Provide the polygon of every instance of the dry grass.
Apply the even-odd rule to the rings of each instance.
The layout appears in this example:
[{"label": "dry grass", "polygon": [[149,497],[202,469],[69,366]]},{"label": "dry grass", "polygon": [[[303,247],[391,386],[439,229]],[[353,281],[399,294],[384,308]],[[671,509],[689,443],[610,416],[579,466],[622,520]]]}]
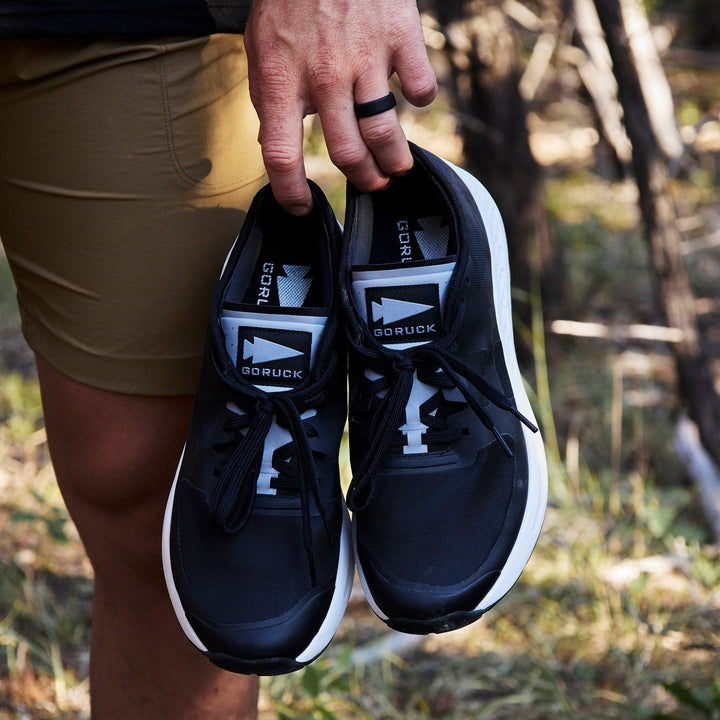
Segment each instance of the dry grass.
[{"label": "dry grass", "polygon": [[[545,339],[553,405],[540,408],[556,427],[560,450],[551,453],[551,505],[537,550],[513,592],[481,621],[461,631],[411,642],[392,634],[372,615],[357,588],[335,641],[322,659],[303,671],[262,682],[261,718],[390,720],[510,718],[687,719],[720,717],[720,556],[711,542],[697,500],[671,445],[674,378],[668,352],[661,344],[631,346],[551,336]],[[63,508],[48,459],[36,380],[10,371],[9,366],[27,368],[27,354],[19,340],[13,304],[0,292],[0,649],[0,719],[88,718],[87,675],[91,573],[72,524]],[[643,246],[637,231],[636,198],[631,184],[604,181],[587,169],[566,165],[548,184],[548,202],[566,260],[571,295],[566,319],[647,322],[654,312]],[[717,230],[716,182],[705,171],[678,182],[678,195],[694,239]],[[419,114],[403,121],[412,140],[455,160],[460,150],[448,115]],[[718,249],[711,246],[692,253],[689,261],[694,280],[707,296],[717,292]],[[327,187],[339,179],[319,152],[308,168]],[[562,136],[546,153],[568,145],[562,129],[546,122],[540,130]],[[340,185],[329,193],[336,210],[343,210]],[[542,340],[527,331],[529,344]],[[0,280],[7,276],[0,262]]]},{"label": "dry grass", "polygon": [[[661,352],[653,362],[639,363],[637,357],[654,358],[649,352],[628,355],[627,349],[550,337],[547,347],[562,457],[551,456],[551,505],[538,547],[519,583],[506,599],[477,624],[450,634],[401,643],[369,610],[357,588],[336,639],[324,657],[303,672],[262,681],[261,717],[364,719],[491,718],[718,718],[720,663],[720,559],[708,536],[692,490],[687,486],[669,443],[672,376]],[[35,379],[6,373],[0,386],[0,604],[0,718],[88,718],[87,671],[91,578],[73,526],[64,511],[48,458]],[[620,384],[612,382],[618,363],[624,369]],[[612,423],[619,423],[621,443],[617,446]],[[567,234],[570,248],[579,232]]]}]

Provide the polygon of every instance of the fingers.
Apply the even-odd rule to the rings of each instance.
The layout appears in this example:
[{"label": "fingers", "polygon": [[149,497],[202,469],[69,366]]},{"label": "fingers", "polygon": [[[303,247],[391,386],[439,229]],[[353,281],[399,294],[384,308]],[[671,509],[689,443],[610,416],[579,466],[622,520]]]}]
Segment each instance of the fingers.
[{"label": "fingers", "polygon": [[406,138],[400,126],[394,108],[372,116],[358,119],[355,114],[354,104],[368,102],[386,96],[388,92],[387,72],[380,72],[373,75],[363,74],[354,86],[336,87],[324,97],[316,97],[326,143],[331,159],[355,187],[364,192],[370,192],[382,189],[388,184],[391,176],[407,172],[413,165]]},{"label": "fingers", "polygon": [[[323,129],[331,158],[361,192],[370,192],[385,187],[392,176],[402,175],[412,169],[413,161],[407,141],[394,108],[369,117],[355,118],[349,102],[336,115],[323,119]],[[373,101],[386,96],[389,91],[388,80],[394,68],[402,87],[403,95],[415,106],[426,106],[434,100],[438,92],[437,79],[427,56],[419,16],[415,7],[414,17],[397,14],[395,23],[385,23],[393,43],[386,48],[388,54],[384,63],[378,59],[378,53],[367,53],[372,60],[357,68],[352,94],[353,102],[360,104]],[[332,147],[336,141],[343,152],[333,154]]]},{"label": "fingers", "polygon": [[300,103],[279,100],[275,102],[269,102],[267,107],[272,108],[272,112],[260,111],[260,130],[258,138],[266,171],[276,199],[287,211],[295,215],[305,215],[312,209],[312,198],[306,177],[303,156],[303,109]]},{"label": "fingers", "polygon": [[437,94],[437,81],[427,58],[417,6],[409,0],[372,0],[361,3],[329,3],[311,26],[306,22],[313,6],[310,0],[298,0],[289,4],[284,0],[255,0],[245,36],[248,59],[251,96],[260,120],[259,140],[269,179],[278,202],[293,214],[304,214],[311,208],[312,200],[305,174],[302,152],[303,136],[303,116],[316,110],[319,114],[328,151],[332,161],[361,192],[370,192],[384,188],[392,176],[403,174],[412,168],[412,157],[394,108],[369,117],[356,118],[353,104],[370,102],[388,95],[388,78],[396,71],[404,95],[411,103],[420,106],[430,104]]},{"label": "fingers", "polygon": [[389,176],[378,164],[369,147],[364,140],[354,114],[351,90],[349,88],[342,98],[338,98],[338,102],[319,105],[319,113],[326,144],[331,161],[335,164],[354,186],[364,192],[370,192],[382,189],[389,181]]},{"label": "fingers", "polygon": [[410,24],[406,26],[406,35],[398,45],[393,60],[393,65],[401,84],[404,97],[412,104],[418,107],[424,107],[428,105],[437,97],[438,91],[437,79],[430,63],[424,44],[421,25],[418,18],[417,24]]},{"label": "fingers", "polygon": [[[405,135],[399,123],[395,107],[374,115],[356,119],[357,124],[362,140],[371,154],[378,168],[388,176],[398,175],[408,172],[412,167],[413,162]],[[379,99],[387,95],[389,91],[386,77],[369,78],[363,75],[355,84],[354,97],[355,102],[360,104]]]},{"label": "fingers", "polygon": [[307,182],[303,158],[303,117],[308,111],[300,91],[300,79],[284,53],[268,53],[267,48],[270,44],[264,36],[251,31],[249,26],[244,40],[248,58],[250,96],[259,118],[260,126],[258,137],[266,170],[275,198],[289,212],[295,215],[305,215],[312,209],[312,196]]}]

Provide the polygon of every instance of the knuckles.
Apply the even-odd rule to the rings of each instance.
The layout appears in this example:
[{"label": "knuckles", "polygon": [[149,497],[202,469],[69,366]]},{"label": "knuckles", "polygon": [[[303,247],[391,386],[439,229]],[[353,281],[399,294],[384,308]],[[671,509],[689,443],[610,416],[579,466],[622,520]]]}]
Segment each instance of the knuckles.
[{"label": "knuckles", "polygon": [[387,119],[380,116],[365,118],[360,121],[360,131],[366,143],[371,146],[384,147],[392,144],[397,137],[398,127],[393,115],[389,115]]},{"label": "knuckles", "polygon": [[418,79],[413,82],[406,82],[403,86],[403,95],[413,104],[417,106],[424,106],[430,104],[437,97],[438,91],[438,86],[437,81],[434,75],[429,75]]},{"label": "knuckles", "polygon": [[332,52],[320,52],[307,67],[305,75],[311,96],[322,98],[337,94],[342,86],[341,74],[346,68],[346,63],[341,62]]},{"label": "knuckles", "polygon": [[289,175],[297,171],[298,166],[302,163],[302,156],[298,149],[283,143],[273,142],[270,141],[266,142],[261,141],[261,145],[263,160],[265,165],[268,170],[279,175]]},{"label": "knuckles", "polygon": [[344,171],[351,171],[363,165],[368,158],[368,150],[361,146],[341,145],[328,145],[328,152],[331,160],[335,166]]}]

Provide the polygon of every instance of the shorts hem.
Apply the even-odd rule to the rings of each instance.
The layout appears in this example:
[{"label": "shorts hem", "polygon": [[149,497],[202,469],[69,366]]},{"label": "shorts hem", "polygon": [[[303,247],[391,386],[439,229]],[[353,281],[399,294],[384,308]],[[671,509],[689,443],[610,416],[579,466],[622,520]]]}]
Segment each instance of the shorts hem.
[{"label": "shorts hem", "polygon": [[33,352],[59,371],[76,381],[97,389],[124,394],[148,396],[170,396],[193,395],[197,387],[202,357],[164,359],[129,357],[111,357],[95,354],[71,345],[28,315],[21,306],[22,333]]}]

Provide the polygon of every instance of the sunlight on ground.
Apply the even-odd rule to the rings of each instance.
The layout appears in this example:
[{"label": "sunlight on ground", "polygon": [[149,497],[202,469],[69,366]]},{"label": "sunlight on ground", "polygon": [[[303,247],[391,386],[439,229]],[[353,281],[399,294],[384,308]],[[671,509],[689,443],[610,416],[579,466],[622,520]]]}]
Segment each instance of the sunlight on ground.
[{"label": "sunlight on ground", "polygon": [[[549,332],[546,341],[553,408],[545,408],[559,435],[559,456],[550,455],[550,506],[536,551],[513,591],[479,622],[451,634],[422,638],[391,633],[370,611],[359,587],[354,588],[348,611],[328,652],[310,667],[293,675],[262,680],[261,718],[384,720],[597,718],[603,720],[717,718],[720,703],[720,557],[671,441],[676,400],[674,366],[665,344],[628,339],[563,336]],[[0,720],[88,718],[88,653],[91,571],[61,500],[49,462],[36,380],[15,370],[28,367],[13,304],[0,292],[0,633]],[[538,160],[548,167],[547,202],[564,261],[567,284],[565,319],[604,327],[654,322],[656,318],[646,250],[640,234],[636,186],[628,180],[608,181],[589,168],[598,144],[597,132],[586,123],[562,121],[564,109],[556,107],[547,117],[530,117],[531,145]],[[709,308],[718,300],[719,249],[707,241],[708,229],[718,222],[717,189],[710,170],[704,169],[676,183],[675,193],[688,229],[688,264]],[[408,138],[457,163],[463,151],[450,112],[418,112],[402,115]],[[325,186],[338,213],[345,199],[341,178],[313,134],[308,139],[308,174]],[[717,124],[708,123],[686,138],[700,148],[719,150]],[[10,285],[4,258],[0,258],[1,291]],[[346,445],[341,458],[346,485],[350,476]]]}]

